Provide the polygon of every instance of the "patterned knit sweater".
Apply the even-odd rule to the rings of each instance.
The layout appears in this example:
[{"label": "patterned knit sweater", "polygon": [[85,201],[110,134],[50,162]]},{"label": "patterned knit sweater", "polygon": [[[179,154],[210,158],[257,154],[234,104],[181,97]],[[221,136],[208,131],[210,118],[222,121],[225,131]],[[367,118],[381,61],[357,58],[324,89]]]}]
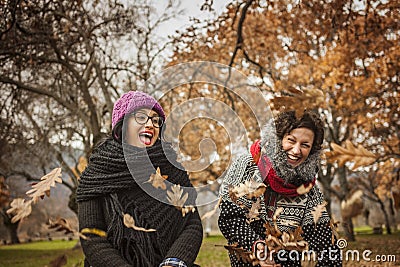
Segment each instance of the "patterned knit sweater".
[{"label": "patterned knit sweater", "polygon": [[[264,182],[250,152],[238,157],[225,176],[220,192],[220,194],[223,200],[220,206],[221,211],[218,223],[221,231],[230,244],[238,243],[238,245],[248,251],[252,251],[252,247],[255,242],[259,240],[265,239],[265,233],[264,222],[272,222],[271,214],[273,214],[278,207],[283,209],[278,218],[277,223],[278,229],[282,232],[292,231],[300,225],[303,231],[302,237],[309,243],[309,250],[316,251],[319,257],[317,266],[323,267],[332,266],[341,266],[340,252],[337,246],[332,244],[332,230],[330,227],[330,218],[326,211],[324,211],[315,226],[312,214],[313,209],[324,201],[323,196],[316,184],[308,193],[294,197],[286,197],[278,194],[268,187],[266,193],[261,197],[260,220],[256,220],[248,224],[246,215],[253,202],[244,196],[238,199],[248,208],[242,208],[232,201],[230,197],[228,188],[230,185],[235,186],[254,178],[258,182]],[[281,266],[301,266],[300,261],[292,260],[287,252],[281,251],[285,253],[280,254],[281,261],[275,256],[275,262],[281,264]],[[231,266],[253,266],[238,260],[234,255],[230,254]],[[331,251],[332,258],[326,257],[328,251]],[[271,199],[275,198],[274,204],[271,206]]]},{"label": "patterned knit sweater", "polygon": [[[85,266],[101,267],[106,266],[129,266],[158,267],[163,260],[169,258],[177,258],[185,262],[187,266],[193,266],[202,242],[202,227],[198,212],[190,213],[183,216],[180,210],[173,206],[159,200],[166,194],[165,190],[155,189],[152,195],[148,194],[131,176],[132,172],[136,174],[144,173],[143,179],[147,180],[149,176],[143,164],[136,170],[128,170],[126,154],[122,153],[121,145],[111,140],[109,140],[92,154],[87,168],[82,175],[77,194],[79,209],[79,228],[99,229],[107,233],[106,237],[90,234],[87,240],[81,239],[82,246],[85,256]],[[190,183],[186,172],[178,170],[165,159],[164,155],[153,157],[153,151],[160,151],[158,146],[147,152],[155,167],[160,167],[162,175],[168,175],[168,181],[190,187]],[[137,231],[124,225],[122,220],[123,214],[130,214],[135,221],[135,225],[147,229],[156,229],[152,232]],[[140,152],[131,157],[138,160]],[[152,187],[149,183],[144,184]]]}]

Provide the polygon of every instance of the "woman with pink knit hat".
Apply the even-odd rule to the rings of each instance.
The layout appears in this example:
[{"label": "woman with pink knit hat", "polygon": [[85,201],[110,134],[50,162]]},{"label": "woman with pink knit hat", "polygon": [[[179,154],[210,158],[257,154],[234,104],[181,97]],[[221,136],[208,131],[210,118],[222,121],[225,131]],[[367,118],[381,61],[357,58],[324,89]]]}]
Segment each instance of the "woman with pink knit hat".
[{"label": "woman with pink knit hat", "polygon": [[[77,201],[79,205],[79,230],[89,238],[80,240],[85,256],[85,266],[119,266],[156,266],[176,266],[180,267],[193,266],[202,242],[202,225],[197,210],[183,215],[182,211],[166,201],[166,192],[173,186],[179,185],[182,189],[188,189],[190,193],[184,205],[194,207],[196,196],[189,180],[187,173],[177,159],[176,153],[169,143],[160,138],[165,119],[165,114],[160,104],[148,94],[137,91],[130,91],[115,102],[112,117],[112,135],[93,150],[87,167],[82,174],[77,192]],[[157,169],[166,180],[166,189],[152,186],[148,179],[157,171]],[[124,221],[127,217],[133,219],[130,224]]]}]

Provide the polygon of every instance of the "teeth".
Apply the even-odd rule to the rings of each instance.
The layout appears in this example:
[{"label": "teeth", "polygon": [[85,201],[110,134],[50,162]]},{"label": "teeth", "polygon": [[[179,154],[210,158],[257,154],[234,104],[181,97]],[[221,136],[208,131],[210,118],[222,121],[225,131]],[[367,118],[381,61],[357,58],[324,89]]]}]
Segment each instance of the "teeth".
[{"label": "teeth", "polygon": [[288,158],[292,160],[297,160],[301,158],[299,157],[294,156],[292,155],[288,155]]}]

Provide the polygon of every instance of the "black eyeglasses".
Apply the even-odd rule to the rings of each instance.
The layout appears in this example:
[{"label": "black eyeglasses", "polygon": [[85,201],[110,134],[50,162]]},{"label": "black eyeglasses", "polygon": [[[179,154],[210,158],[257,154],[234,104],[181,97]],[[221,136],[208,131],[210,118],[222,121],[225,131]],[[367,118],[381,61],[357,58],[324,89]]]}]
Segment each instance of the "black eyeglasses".
[{"label": "black eyeglasses", "polygon": [[135,120],[136,122],[141,125],[145,125],[148,121],[150,119],[152,123],[155,128],[161,128],[164,122],[163,118],[159,116],[149,116],[146,114],[142,112],[136,112],[131,115],[135,118]]}]

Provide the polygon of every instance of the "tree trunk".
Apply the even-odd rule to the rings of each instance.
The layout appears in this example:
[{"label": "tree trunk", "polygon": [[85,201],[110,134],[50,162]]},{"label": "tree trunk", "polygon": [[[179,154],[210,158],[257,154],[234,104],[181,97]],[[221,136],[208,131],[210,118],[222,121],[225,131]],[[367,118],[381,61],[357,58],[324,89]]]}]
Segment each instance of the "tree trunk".
[{"label": "tree trunk", "polygon": [[4,219],[4,225],[6,228],[9,234],[9,236],[11,240],[11,244],[19,244],[20,242],[18,235],[18,231],[19,221],[18,221],[15,223],[11,223],[11,219],[6,212],[6,209],[3,209],[0,213],[1,213]]},{"label": "tree trunk", "polygon": [[344,233],[346,237],[347,241],[355,241],[354,228],[353,223],[351,218],[349,218],[343,221],[343,223]]},{"label": "tree trunk", "polygon": [[391,234],[391,229],[389,217],[384,205],[385,204],[381,201],[382,200],[378,198],[378,202],[383,213],[384,213],[385,221],[385,225],[387,234]]}]

